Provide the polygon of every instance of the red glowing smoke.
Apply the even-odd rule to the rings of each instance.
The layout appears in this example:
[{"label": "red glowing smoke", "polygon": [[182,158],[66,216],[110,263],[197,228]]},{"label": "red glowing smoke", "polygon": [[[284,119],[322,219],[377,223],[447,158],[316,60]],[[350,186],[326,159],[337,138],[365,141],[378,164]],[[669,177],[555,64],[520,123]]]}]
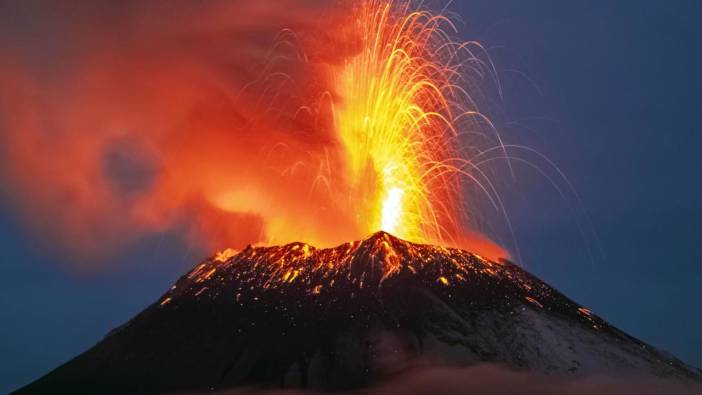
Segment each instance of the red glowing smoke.
[{"label": "red glowing smoke", "polygon": [[275,1],[165,2],[89,2],[72,4],[20,2],[5,6],[15,23],[0,28],[0,177],[7,195],[40,238],[86,255],[108,252],[145,234],[183,228],[193,243],[208,249],[243,246],[249,243],[303,240],[322,246],[362,237],[352,210],[337,198],[347,187],[343,172],[331,171],[346,166],[340,154],[340,143],[331,123],[328,103],[339,100],[324,73],[325,66],[342,62],[356,51],[353,38],[333,34],[348,11],[338,5],[333,9],[316,1]]}]

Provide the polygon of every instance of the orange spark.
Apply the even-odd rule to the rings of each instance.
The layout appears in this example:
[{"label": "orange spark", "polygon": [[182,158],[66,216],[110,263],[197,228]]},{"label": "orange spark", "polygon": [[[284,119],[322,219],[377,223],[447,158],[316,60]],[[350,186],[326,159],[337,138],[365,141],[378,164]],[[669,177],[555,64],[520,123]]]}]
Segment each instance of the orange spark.
[{"label": "orange spark", "polygon": [[454,117],[461,101],[453,84],[460,62],[453,51],[460,45],[449,40],[444,28],[452,26],[447,18],[424,11],[414,11],[408,2],[396,2],[384,0],[366,0],[357,7],[352,23],[353,35],[360,39],[360,52],[343,63],[335,78],[342,100],[337,111],[336,126],[347,153],[352,188],[351,203],[362,219],[361,228],[367,233],[384,230],[413,241],[445,242],[456,236],[456,218],[460,213],[458,172],[451,165],[451,158],[456,155],[457,145]]},{"label": "orange spark", "polygon": [[[56,42],[85,50],[56,56],[57,72],[48,77],[34,74],[28,48],[14,48],[22,56],[14,62],[0,64],[0,85],[12,87],[0,93],[0,127],[8,132],[0,136],[0,145],[11,148],[0,154],[0,176],[37,231],[51,230],[55,239],[79,252],[108,251],[141,236],[183,228],[190,243],[207,251],[304,241],[326,248],[384,229],[408,240],[470,249],[493,259],[507,254],[470,230],[473,213],[466,208],[468,182],[495,197],[487,179],[466,155],[499,145],[482,132],[490,123],[478,110],[473,80],[492,74],[490,63],[478,44],[454,42],[450,37],[456,33],[450,18],[414,7],[409,0],[364,0],[336,3],[314,2],[298,7],[280,5],[282,0],[262,0],[244,4],[214,3],[181,13],[178,19],[144,17],[163,13],[165,5],[136,6],[104,16],[117,19],[110,29],[96,34],[93,27],[80,25],[69,35],[56,37]],[[253,26],[260,35],[238,37],[234,46],[225,31],[249,31]],[[233,254],[225,250],[215,260],[225,264]],[[132,186],[132,171],[145,179]],[[480,141],[466,141],[466,134],[480,135]],[[123,45],[125,37],[137,37],[130,46]],[[133,20],[150,20],[156,23],[134,25]],[[56,95],[70,85],[71,95]],[[185,40],[167,39],[176,33]],[[488,255],[482,247],[495,247]]]}]

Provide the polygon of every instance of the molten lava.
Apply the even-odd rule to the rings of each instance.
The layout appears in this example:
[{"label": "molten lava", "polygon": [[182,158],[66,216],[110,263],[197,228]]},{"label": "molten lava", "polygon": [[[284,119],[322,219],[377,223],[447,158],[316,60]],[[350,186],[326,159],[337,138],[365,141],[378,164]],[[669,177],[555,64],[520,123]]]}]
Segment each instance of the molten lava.
[{"label": "molten lava", "polygon": [[443,28],[452,26],[446,18],[423,11],[414,11],[408,2],[397,2],[382,0],[365,0],[355,10],[351,27],[352,35],[360,41],[359,53],[345,61],[336,75],[336,84],[342,99],[336,110],[336,126],[348,155],[353,201],[351,205],[359,214],[365,234],[383,230],[413,241],[443,243],[454,241],[460,228],[456,219],[463,208],[460,199],[460,170],[453,166],[458,150],[455,116],[463,113],[460,87],[456,85],[460,70],[460,44],[451,42]]},{"label": "molten lava", "polygon": [[[385,232],[378,232],[364,240],[349,242],[333,248],[320,249],[305,243],[298,242],[280,246],[262,247],[249,247],[239,252],[228,249],[201,263],[175,284],[169,292],[162,297],[160,304],[165,305],[184,295],[190,295],[217,298],[226,295],[240,299],[252,300],[267,292],[279,293],[294,292],[310,296],[325,294],[337,297],[350,296],[359,292],[375,293],[388,280],[419,282],[431,287],[449,287],[458,290],[466,286],[477,287],[484,281],[506,281],[516,286],[525,300],[539,307],[544,307],[538,300],[552,299],[552,289],[507,261],[495,262],[464,250],[409,242],[395,237]],[[236,284],[236,290],[231,290],[232,284]]]},{"label": "molten lava", "polygon": [[[126,8],[114,2],[107,6],[72,5],[70,12],[29,17],[47,22],[46,30],[30,35],[49,40],[21,46],[24,39],[4,40],[13,50],[11,61],[0,60],[0,85],[9,87],[0,93],[0,128],[0,178],[41,240],[54,240],[74,254],[103,255],[150,235],[177,230],[194,246],[209,251],[232,247],[284,244],[301,240],[325,248],[384,230],[411,241],[466,248],[492,258],[509,256],[485,237],[477,237],[474,190],[496,199],[489,179],[470,159],[501,144],[478,107],[479,83],[494,72],[480,44],[454,42],[455,28],[448,18],[416,7],[408,0],[370,0],[339,2],[285,0],[235,1],[192,4],[135,3]],[[106,23],[98,25],[64,18],[65,14]],[[37,64],[56,65],[48,76],[40,71]]]},{"label": "molten lava", "polygon": [[[227,212],[266,212],[266,244],[277,244],[303,240],[321,246],[331,246],[349,239],[358,239],[380,230],[392,233],[410,241],[465,247],[480,251],[485,250],[475,237],[466,245],[469,212],[464,193],[468,182],[480,183],[480,177],[471,174],[476,169],[466,157],[461,136],[481,126],[470,122],[481,117],[468,91],[466,65],[478,70],[485,65],[471,52],[473,43],[456,43],[449,38],[455,28],[448,18],[423,10],[414,9],[409,1],[365,0],[353,6],[350,16],[341,22],[335,37],[355,49],[335,63],[321,65],[317,71],[321,75],[328,75],[328,87],[312,100],[301,104],[296,113],[316,112],[316,118],[325,118],[325,111],[332,112],[329,126],[336,144],[325,148],[324,159],[309,157],[289,163],[280,162],[281,172],[290,175],[284,182],[291,180],[311,198],[322,190],[324,198],[291,202],[288,191],[277,189],[273,195],[254,186],[261,181],[254,180],[244,187],[234,184],[218,185],[207,194],[208,201]],[[299,174],[316,165],[319,169],[311,178]],[[491,257],[508,257],[498,247]],[[319,212],[309,212],[309,206],[321,205]],[[289,148],[287,142],[281,140],[280,145]]]}]

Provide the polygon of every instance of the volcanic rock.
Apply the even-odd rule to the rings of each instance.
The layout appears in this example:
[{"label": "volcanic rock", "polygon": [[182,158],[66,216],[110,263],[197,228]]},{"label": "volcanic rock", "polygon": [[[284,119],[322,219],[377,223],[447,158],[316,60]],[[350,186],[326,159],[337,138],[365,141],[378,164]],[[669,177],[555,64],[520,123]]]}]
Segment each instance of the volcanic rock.
[{"label": "volcanic rock", "polygon": [[421,360],[453,366],[464,366],[489,362],[554,376],[570,376],[634,374],[697,381],[702,377],[700,371],[620,331],[516,265],[506,261],[495,262],[463,250],[409,243],[381,231],[364,240],[322,250],[300,242],[276,247],[249,247],[239,252],[228,250],[197,265],[151,306],[120,327],[113,330],[97,345],[17,392],[21,394],[48,393],[156,393],[221,389],[244,386],[272,388],[310,388],[318,390],[340,390],[366,387]]}]

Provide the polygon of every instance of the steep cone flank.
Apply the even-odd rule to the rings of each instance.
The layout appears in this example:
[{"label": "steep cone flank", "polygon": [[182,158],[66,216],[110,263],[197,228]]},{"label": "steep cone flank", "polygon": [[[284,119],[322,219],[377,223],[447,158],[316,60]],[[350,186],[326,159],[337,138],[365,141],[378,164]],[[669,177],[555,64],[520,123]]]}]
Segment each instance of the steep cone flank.
[{"label": "steep cone flank", "polygon": [[701,373],[608,325],[601,319],[510,262],[493,262],[465,251],[410,243],[381,232],[363,241],[348,243],[332,249],[317,249],[301,242],[277,247],[249,247],[239,253],[228,250],[196,266],[155,303],[126,324],[112,331],[96,346],[23,389],[19,393],[55,392],[65,389],[75,393],[147,393],[246,386],[297,387],[331,390],[363,387],[401,370],[418,358],[455,366],[492,362],[554,375],[618,374],[627,373],[697,380]]},{"label": "steep cone flank", "polygon": [[[211,300],[234,297],[240,304],[268,296],[279,297],[285,294],[302,302],[308,298],[312,304],[333,304],[363,296],[379,297],[383,289],[401,282],[408,286],[417,286],[438,291],[449,297],[458,289],[469,286],[479,299],[494,299],[494,305],[503,305],[505,296],[530,300],[537,306],[540,299],[550,307],[577,312],[577,305],[558,306],[558,302],[551,297],[552,289],[512,264],[492,262],[474,254],[462,250],[410,243],[383,232],[378,232],[365,240],[352,242],[330,249],[319,249],[303,243],[296,243],[275,247],[248,248],[238,253],[230,250],[220,253],[212,259],[202,263],[177,282],[161,301],[163,307],[185,296]],[[580,315],[595,325],[595,320],[587,314]],[[503,295],[507,284],[511,285],[509,295]]]}]

